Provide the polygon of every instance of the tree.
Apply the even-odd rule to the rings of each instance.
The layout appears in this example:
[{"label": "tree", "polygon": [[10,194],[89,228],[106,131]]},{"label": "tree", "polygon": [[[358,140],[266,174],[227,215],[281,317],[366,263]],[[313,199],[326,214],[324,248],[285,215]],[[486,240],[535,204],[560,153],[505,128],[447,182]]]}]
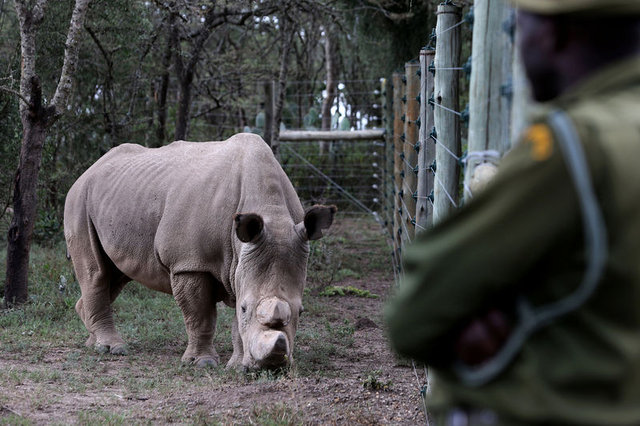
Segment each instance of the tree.
[{"label": "tree", "polygon": [[15,0],[15,6],[19,21],[21,48],[22,66],[19,97],[22,101],[20,105],[20,115],[23,131],[18,168],[14,180],[13,209],[14,213],[8,233],[7,263],[5,293],[5,305],[8,307],[26,302],[28,297],[28,271],[30,244],[36,219],[38,176],[42,158],[42,152],[48,129],[66,111],[78,59],[78,43],[90,0],[76,0],[67,34],[64,57],[59,81],[53,96],[48,104],[43,98],[41,82],[36,70],[36,37],[39,28],[44,19],[47,0],[37,0],[33,3],[22,0]]},{"label": "tree", "polygon": [[[267,16],[275,11],[275,7],[268,2],[254,8],[250,2],[246,5],[241,4],[231,9],[228,4],[221,8],[217,6],[214,1],[210,4],[197,7],[192,15],[200,21],[201,25],[193,29],[193,25],[180,26],[176,17],[170,18],[171,26],[170,44],[175,52],[175,60],[174,64],[179,88],[175,135],[175,140],[181,140],[187,137],[190,114],[192,85],[196,74],[196,70],[208,41],[214,29],[224,25],[231,26],[243,26],[250,18],[255,17]],[[168,5],[170,14],[178,14],[177,9]],[[183,52],[183,47],[190,47],[187,53]]]},{"label": "tree", "polygon": [[[31,32],[37,32],[37,82],[41,83],[40,108],[31,97],[31,88],[24,90],[24,101],[18,97],[22,67],[20,59],[20,22],[13,2],[0,0],[0,205],[0,222],[6,231],[13,211],[8,209],[12,194],[23,131],[19,103],[46,134],[37,175],[37,213],[28,220],[33,227],[33,243],[60,241],[64,196],[77,177],[107,150],[126,141],[149,146],[160,146],[177,137],[195,140],[222,140],[243,129],[264,109],[264,83],[273,93],[268,105],[287,127],[302,127],[305,123],[320,128],[319,115],[329,68],[336,70],[333,81],[345,83],[339,92],[353,125],[361,118],[370,126],[381,111],[376,109],[378,80],[414,56],[429,38],[435,0],[420,2],[405,0],[159,0],[136,2],[125,0],[92,0],[78,42],[78,65],[73,78],[75,86],[59,120],[55,113],[48,116],[65,54],[65,39],[76,0],[18,0],[22,10],[48,7],[41,24],[32,18],[28,23]],[[335,63],[327,68],[324,42],[327,26],[334,46]],[[274,132],[276,152],[279,120],[264,133]],[[17,198],[30,191],[19,187]],[[21,179],[26,180],[28,173],[21,170]]]},{"label": "tree", "polygon": [[280,16],[280,20],[282,27],[282,40],[280,56],[280,66],[277,83],[271,132],[271,147],[276,158],[280,159],[279,146],[279,141],[280,125],[282,118],[282,114],[284,106],[284,102],[289,66],[289,58],[291,50],[291,45],[297,29],[288,12],[284,10]]},{"label": "tree", "polygon": [[338,62],[338,47],[339,41],[335,29],[330,25],[325,28],[325,37],[324,41],[325,53],[326,81],[326,86],[327,96],[323,99],[322,108],[322,130],[331,130],[331,110],[337,96]]}]

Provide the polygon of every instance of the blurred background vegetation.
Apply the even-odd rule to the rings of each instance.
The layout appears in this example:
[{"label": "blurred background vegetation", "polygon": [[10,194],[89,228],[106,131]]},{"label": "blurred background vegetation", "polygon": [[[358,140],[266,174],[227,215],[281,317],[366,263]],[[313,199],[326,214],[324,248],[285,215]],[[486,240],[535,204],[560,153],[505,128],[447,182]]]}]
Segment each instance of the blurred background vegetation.
[{"label": "blurred background vegetation", "polygon": [[[286,20],[293,37],[288,56],[287,93],[283,110],[283,124],[290,128],[317,127],[327,78],[325,45],[328,34],[334,41],[335,71],[345,103],[359,106],[360,117],[368,115],[377,119],[365,120],[361,126],[380,125],[379,111],[363,111],[375,107],[379,80],[417,56],[421,47],[426,44],[435,21],[436,1],[398,0],[343,0],[297,1],[253,0],[215,1],[160,0],[150,1],[92,0],[82,34],[79,65],[71,104],[67,112],[49,132],[44,150],[38,193],[39,212],[34,237],[36,243],[54,242],[62,237],[62,214],[65,194],[77,177],[102,154],[121,143],[132,142],[152,147],[166,144],[175,139],[180,97],[188,87],[190,94],[185,138],[191,140],[220,140],[242,130],[259,131],[261,113],[264,106],[264,83],[278,79],[281,67],[281,51],[285,37],[282,23]],[[18,98],[6,91],[0,91],[0,245],[5,247],[13,186],[22,130],[18,110]],[[49,1],[37,44],[37,70],[43,83],[43,93],[51,95],[57,84],[73,0]],[[0,0],[0,87],[19,91],[20,69],[20,41],[13,1]]]}]

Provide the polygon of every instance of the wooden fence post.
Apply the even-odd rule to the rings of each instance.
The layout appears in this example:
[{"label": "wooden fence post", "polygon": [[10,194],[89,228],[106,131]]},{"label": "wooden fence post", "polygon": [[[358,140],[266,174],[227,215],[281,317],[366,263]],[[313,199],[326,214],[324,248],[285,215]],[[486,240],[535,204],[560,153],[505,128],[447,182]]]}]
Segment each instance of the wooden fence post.
[{"label": "wooden fence post", "polygon": [[[494,151],[500,154],[506,151],[510,145],[510,136],[509,125],[511,106],[510,84],[512,63],[512,42],[506,26],[511,18],[511,10],[503,0],[477,0],[474,4],[474,19],[472,49],[472,60],[469,96],[469,128],[467,161],[465,173],[465,200],[473,195],[469,189],[469,183],[477,166],[488,159],[487,151]],[[477,155],[483,151],[486,155]],[[495,157],[494,164],[499,157]]]},{"label": "wooden fence post", "polygon": [[403,104],[402,99],[404,90],[404,86],[401,73],[393,73],[392,77],[393,89],[393,140],[394,150],[393,154],[394,168],[394,228],[393,237],[396,256],[400,254],[402,234],[402,223],[401,192],[403,181],[401,173],[403,162],[400,153],[402,153],[402,142],[401,138],[403,130],[402,116],[403,114]]},{"label": "wooden fence post", "polygon": [[383,117],[382,122],[385,129],[384,144],[385,142],[382,183],[383,198],[382,202],[383,210],[383,217],[388,235],[393,239],[393,184],[394,180],[393,171],[393,154],[394,150],[392,134],[393,130],[392,101],[392,86],[387,78],[381,79],[381,102]]},{"label": "wooden fence post", "polygon": [[511,142],[513,143],[517,140],[528,125],[527,114],[529,105],[530,91],[528,80],[527,80],[522,62],[521,54],[518,48],[519,31],[516,26],[514,40],[512,77],[513,91],[513,95],[511,115]]},{"label": "wooden fence post", "polygon": [[416,215],[416,234],[417,234],[431,227],[433,222],[433,207],[432,200],[428,197],[433,197],[434,182],[433,175],[430,168],[435,159],[435,145],[433,141],[429,136],[434,125],[433,108],[428,101],[433,94],[434,86],[434,75],[429,70],[429,66],[434,59],[435,51],[427,48],[420,50],[420,119],[419,140],[417,188]]},{"label": "wooden fence post", "polygon": [[459,159],[461,155],[460,136],[460,118],[458,94],[459,90],[458,78],[460,65],[459,60],[461,47],[460,28],[458,24],[461,18],[460,8],[454,5],[440,4],[437,9],[435,68],[436,72],[434,80],[434,122],[436,129],[436,137],[439,142],[436,148],[436,167],[434,189],[434,224],[439,222],[458,206],[459,196],[458,186],[459,168]]},{"label": "wooden fence post", "polygon": [[402,188],[403,198],[402,206],[403,210],[403,244],[409,243],[414,239],[415,235],[416,198],[413,197],[417,190],[417,172],[416,167],[418,163],[418,132],[419,106],[418,96],[420,92],[420,80],[418,73],[420,66],[418,62],[410,62],[405,64],[406,95],[404,99],[405,111],[404,119],[403,146],[403,158],[404,180]]}]

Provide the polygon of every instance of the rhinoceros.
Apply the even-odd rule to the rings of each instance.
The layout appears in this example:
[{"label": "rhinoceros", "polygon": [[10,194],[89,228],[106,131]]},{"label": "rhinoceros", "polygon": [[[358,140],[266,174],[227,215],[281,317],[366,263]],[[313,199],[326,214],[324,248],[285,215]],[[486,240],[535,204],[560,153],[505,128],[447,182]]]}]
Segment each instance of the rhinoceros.
[{"label": "rhinoceros", "polygon": [[86,344],[102,352],[126,354],[126,344],[115,329],[111,306],[126,283],[134,279],[149,288],[173,295],[183,314],[189,342],[181,361],[201,366],[218,365],[219,359],[213,345],[218,301],[237,309],[232,324],[233,355],[226,366],[249,369],[280,367],[291,363],[295,334],[301,312],[310,240],[318,239],[332,223],[336,206],[314,205],[305,212],[291,183],[266,143],[257,135],[239,134],[220,142],[193,142],[177,141],[160,148],[147,148],[133,144],[124,144],[110,150],[79,177],[69,191],[65,203],[64,230],[68,251],[82,293],[75,308],[90,334]]}]

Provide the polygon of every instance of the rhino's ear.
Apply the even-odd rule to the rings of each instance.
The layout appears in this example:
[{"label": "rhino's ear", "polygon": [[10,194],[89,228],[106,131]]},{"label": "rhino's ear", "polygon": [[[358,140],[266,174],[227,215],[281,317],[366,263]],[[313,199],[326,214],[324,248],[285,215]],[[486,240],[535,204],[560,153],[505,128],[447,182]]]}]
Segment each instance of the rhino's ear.
[{"label": "rhino's ear", "polygon": [[264,225],[263,220],[260,215],[252,213],[248,213],[246,214],[236,214],[234,217],[235,229],[237,237],[243,242],[250,242],[254,240],[262,233]]},{"label": "rhino's ear", "polygon": [[314,205],[306,212],[303,223],[306,235],[309,240],[315,240],[320,239],[323,235],[322,230],[330,227],[333,221],[333,218],[338,208],[334,205],[329,206],[319,205]]}]

